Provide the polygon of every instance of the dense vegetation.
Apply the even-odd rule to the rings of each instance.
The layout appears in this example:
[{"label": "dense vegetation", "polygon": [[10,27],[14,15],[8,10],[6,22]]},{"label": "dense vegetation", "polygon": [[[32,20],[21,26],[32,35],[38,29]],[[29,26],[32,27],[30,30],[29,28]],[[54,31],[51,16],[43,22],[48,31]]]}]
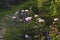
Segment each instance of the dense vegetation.
[{"label": "dense vegetation", "polygon": [[[54,27],[58,28],[59,31],[60,31],[59,27],[60,28],[60,21],[57,21],[56,24],[53,24],[53,22],[54,20],[53,20],[54,18],[59,18],[59,20],[60,20],[60,8],[59,8],[60,7],[60,4],[59,1],[48,1],[46,0],[45,2],[44,0],[27,0],[27,1],[23,1],[21,4],[17,4],[17,5],[12,5],[10,3],[11,9],[2,9],[0,10],[0,18],[2,18],[2,20],[1,20],[4,24],[0,24],[2,28],[2,26],[5,26],[6,29],[8,29],[6,31],[5,37],[4,40],[22,40],[22,37],[20,36],[25,33],[25,31],[27,32],[30,32],[31,31],[32,32],[33,30],[32,30],[35,25],[37,25],[39,28],[41,28],[41,24],[37,22],[36,18],[34,18],[34,15],[39,15],[39,18],[41,18],[45,20],[45,23],[42,25],[42,28],[43,28],[43,32],[45,32],[46,30],[51,31],[52,28]],[[14,15],[15,11],[17,11],[17,8],[18,10],[22,10],[22,9],[29,9],[31,7],[32,9],[31,10],[32,10],[32,13],[30,14],[33,17],[33,20],[31,22],[26,23],[23,21],[23,22],[21,22],[20,23],[18,22],[18,23],[15,22],[14,20],[12,20],[11,16]],[[56,36],[55,36],[56,34],[55,33],[50,34],[50,37],[52,37],[51,40],[60,40],[60,34]],[[22,29],[23,28],[26,27],[27,31]],[[43,36],[41,40],[44,40],[45,36]],[[6,19],[6,15],[8,15]],[[52,28],[50,27],[52,25]],[[15,25],[17,24],[18,26]],[[4,24],[6,24],[4,25]],[[47,29],[45,30],[45,29]],[[1,0],[0,0],[1,1]],[[2,17],[3,17],[3,18]],[[24,40],[25,40],[25,39]]]}]

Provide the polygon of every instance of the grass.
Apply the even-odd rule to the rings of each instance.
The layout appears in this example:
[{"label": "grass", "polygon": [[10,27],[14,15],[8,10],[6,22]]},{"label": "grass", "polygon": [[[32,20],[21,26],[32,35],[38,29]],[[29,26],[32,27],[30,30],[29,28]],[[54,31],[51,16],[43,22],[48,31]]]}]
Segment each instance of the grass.
[{"label": "grass", "polygon": [[18,8],[19,10],[24,8],[25,7],[30,6],[32,3],[32,1],[25,1],[27,2],[23,2],[22,4],[14,5],[10,5],[13,7],[10,9],[0,9],[0,17],[3,17],[8,14],[12,14],[16,12],[14,11],[17,11]]}]

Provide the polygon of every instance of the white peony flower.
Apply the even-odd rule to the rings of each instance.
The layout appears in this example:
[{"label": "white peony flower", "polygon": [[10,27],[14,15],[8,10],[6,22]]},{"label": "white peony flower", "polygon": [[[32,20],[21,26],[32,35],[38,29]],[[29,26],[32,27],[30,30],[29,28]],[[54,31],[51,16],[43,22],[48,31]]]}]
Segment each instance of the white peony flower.
[{"label": "white peony flower", "polygon": [[26,34],[25,37],[28,38],[30,37]]},{"label": "white peony flower", "polygon": [[25,12],[25,10],[21,10],[21,12]]},{"label": "white peony flower", "polygon": [[44,24],[45,20],[41,19],[39,20],[40,24],[42,21]]},{"label": "white peony flower", "polygon": [[26,21],[30,21],[32,18],[33,17],[29,17],[25,18]]},{"label": "white peony flower", "polygon": [[29,12],[30,11],[26,9],[25,12]]},{"label": "white peony flower", "polygon": [[37,15],[34,16],[35,18],[39,16]]},{"label": "white peony flower", "polygon": [[54,18],[54,21],[58,21],[59,19],[58,18]]},{"label": "white peony flower", "polygon": [[15,16],[11,17],[14,19],[17,17]]}]

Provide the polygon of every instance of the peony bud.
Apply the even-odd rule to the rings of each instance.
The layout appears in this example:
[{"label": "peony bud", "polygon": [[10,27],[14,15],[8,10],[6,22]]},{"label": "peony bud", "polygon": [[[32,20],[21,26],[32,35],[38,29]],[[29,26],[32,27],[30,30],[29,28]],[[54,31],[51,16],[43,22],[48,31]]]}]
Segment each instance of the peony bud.
[{"label": "peony bud", "polygon": [[35,18],[39,16],[37,15],[34,16]]},{"label": "peony bud", "polygon": [[11,17],[14,19],[17,17],[15,16]]},{"label": "peony bud", "polygon": [[26,9],[25,12],[29,12],[30,11]]},{"label": "peony bud", "polygon": [[25,37],[28,38],[30,37],[26,34]]},{"label": "peony bud", "polygon": [[25,12],[25,10],[21,10],[21,12]]}]

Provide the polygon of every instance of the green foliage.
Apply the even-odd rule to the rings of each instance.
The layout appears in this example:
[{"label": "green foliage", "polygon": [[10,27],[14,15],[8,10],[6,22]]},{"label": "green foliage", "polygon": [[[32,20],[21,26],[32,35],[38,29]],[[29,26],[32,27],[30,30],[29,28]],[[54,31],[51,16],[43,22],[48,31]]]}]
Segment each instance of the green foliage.
[{"label": "green foliage", "polygon": [[[58,5],[54,3],[49,2],[47,1],[48,2],[41,0],[42,1],[38,0],[37,2],[33,0],[32,2],[32,0],[28,1],[30,0],[26,1],[25,3],[18,5],[13,5],[11,10],[1,10],[0,14],[1,13],[2,13],[1,17],[5,16],[6,14],[10,14],[11,12],[11,14],[15,12],[17,9],[21,10],[22,9],[26,9],[27,8],[28,9],[32,4],[32,10],[35,12],[32,14],[36,13],[36,6],[38,11],[37,13],[40,13],[38,12],[42,13],[46,13],[48,15],[43,14],[45,15],[40,15],[40,17],[44,19],[46,21],[42,28],[43,28],[45,32],[45,29],[49,29],[47,30],[51,29],[48,27],[53,23],[53,19],[55,15],[59,15],[58,12],[59,14],[60,10],[58,10],[59,8],[59,3]],[[13,40],[11,39],[16,40],[22,40],[20,36],[22,33],[21,27],[22,28],[24,28],[26,26],[27,29],[31,29],[32,28],[36,25],[35,20],[34,18],[32,21],[26,24],[27,23],[20,24],[19,27],[17,27],[11,24],[10,21],[12,20],[9,20],[9,25],[6,21],[5,19],[5,21],[8,25],[7,30],[5,36],[5,38],[3,39],[8,40]],[[60,36],[55,37],[55,34],[52,34],[51,37],[54,37],[50,40],[59,40],[60,38]],[[42,25],[37,22],[37,25],[40,29],[41,26],[39,25]],[[44,40],[46,38],[44,37],[43,36],[41,40]],[[35,8],[34,9],[34,7],[35,7]],[[60,26],[59,27],[60,29]],[[19,39],[19,37],[20,37],[20,38]],[[59,16],[59,17],[60,17],[60,16]]]},{"label": "green foliage", "polygon": [[58,11],[59,12],[57,8],[58,8],[59,2],[58,3],[56,2],[51,2],[53,1],[49,2],[49,1],[37,0],[37,4],[39,11],[44,11],[40,13],[44,13],[52,16],[58,15]]}]

